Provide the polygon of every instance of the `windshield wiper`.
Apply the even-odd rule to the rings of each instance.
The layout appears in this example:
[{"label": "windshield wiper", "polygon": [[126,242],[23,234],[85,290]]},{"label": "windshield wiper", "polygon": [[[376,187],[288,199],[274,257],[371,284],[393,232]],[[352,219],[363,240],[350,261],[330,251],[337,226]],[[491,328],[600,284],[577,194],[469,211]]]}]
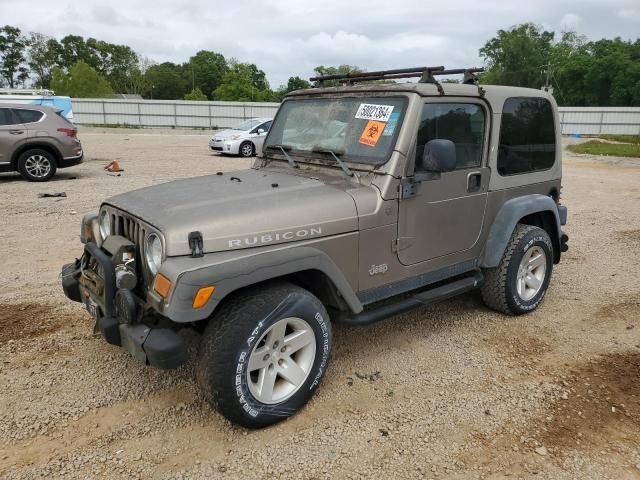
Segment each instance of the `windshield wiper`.
[{"label": "windshield wiper", "polygon": [[268,145],[264,148],[267,149],[279,149],[285,157],[288,162],[292,168],[298,168],[298,166],[291,157],[287,154],[287,150],[291,150],[293,148],[292,147],[288,145],[276,144],[274,145]]},{"label": "windshield wiper", "polygon": [[[348,167],[336,154],[333,150],[329,149],[317,145],[312,147],[311,151],[321,153],[328,153],[332,155],[336,162],[347,176],[353,177],[354,174]],[[344,154],[344,151],[335,150],[340,154]]]}]

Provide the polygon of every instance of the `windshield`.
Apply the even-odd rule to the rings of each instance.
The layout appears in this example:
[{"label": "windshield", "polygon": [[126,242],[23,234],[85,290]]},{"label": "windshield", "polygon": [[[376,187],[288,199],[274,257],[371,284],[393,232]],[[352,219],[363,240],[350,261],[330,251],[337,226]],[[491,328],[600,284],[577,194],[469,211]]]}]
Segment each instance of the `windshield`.
[{"label": "windshield", "polygon": [[250,130],[256,126],[260,124],[260,121],[256,119],[250,119],[244,121],[235,127],[234,126],[233,130],[237,130],[246,131]]},{"label": "windshield", "polygon": [[403,119],[407,100],[403,97],[360,97],[356,98],[327,98],[288,100],[283,103],[271,128],[265,147],[283,145],[295,153],[305,155],[323,150],[332,151],[339,154],[343,160],[361,163],[378,164],[386,162],[392,150]]}]

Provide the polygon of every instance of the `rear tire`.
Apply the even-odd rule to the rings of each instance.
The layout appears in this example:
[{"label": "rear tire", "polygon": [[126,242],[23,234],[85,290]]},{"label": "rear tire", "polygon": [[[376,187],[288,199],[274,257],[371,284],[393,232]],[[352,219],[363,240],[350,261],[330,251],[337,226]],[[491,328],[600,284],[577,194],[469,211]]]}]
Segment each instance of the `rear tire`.
[{"label": "rear tire", "polygon": [[549,284],[553,267],[553,247],[549,236],[546,231],[538,227],[528,225],[518,224],[513,232],[499,265],[494,268],[488,268],[484,270],[485,279],[481,289],[483,301],[488,307],[500,312],[511,315],[520,315],[535,310],[543,300]]},{"label": "rear tire", "polygon": [[18,171],[25,180],[36,182],[43,182],[47,181],[55,175],[56,169],[56,162],[54,156],[48,151],[40,149],[32,149],[24,152],[18,157],[17,164]]},{"label": "rear tire", "polygon": [[324,375],[329,361],[331,346],[331,328],[327,313],[321,302],[308,291],[288,283],[276,283],[257,287],[240,293],[223,304],[219,311],[214,314],[204,332],[195,376],[208,401],[232,422],[250,428],[264,427],[285,419],[301,409],[311,397]]}]

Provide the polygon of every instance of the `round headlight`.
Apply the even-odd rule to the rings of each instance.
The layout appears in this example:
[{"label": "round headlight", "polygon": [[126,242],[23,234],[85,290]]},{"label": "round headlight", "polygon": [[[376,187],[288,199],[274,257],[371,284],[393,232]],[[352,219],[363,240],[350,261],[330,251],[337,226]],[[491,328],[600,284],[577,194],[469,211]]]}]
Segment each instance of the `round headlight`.
[{"label": "round headlight", "polygon": [[147,236],[145,243],[145,258],[149,269],[154,276],[157,273],[161,265],[162,261],[162,244],[160,238],[154,233],[152,233]]},{"label": "round headlight", "polygon": [[99,228],[101,236],[104,241],[107,237],[111,235],[111,226],[110,217],[107,211],[104,210],[100,212],[99,219]]}]

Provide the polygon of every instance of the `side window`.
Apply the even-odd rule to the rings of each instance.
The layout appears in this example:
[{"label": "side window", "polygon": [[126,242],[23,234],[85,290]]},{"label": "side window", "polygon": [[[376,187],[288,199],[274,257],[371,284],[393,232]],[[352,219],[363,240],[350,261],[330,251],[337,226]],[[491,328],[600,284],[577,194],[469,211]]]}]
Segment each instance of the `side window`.
[{"label": "side window", "polygon": [[263,123],[256,126],[251,132],[251,133],[256,134],[258,133],[258,130],[263,130],[266,132],[268,132],[269,128],[270,128],[271,122],[267,122],[269,123]]},{"label": "side window", "polygon": [[554,165],[556,148],[555,139],[555,129],[553,112],[550,102],[544,98],[513,97],[506,100],[503,108],[497,165],[499,174],[505,176],[549,169]]},{"label": "side window", "polygon": [[17,123],[17,122],[13,120],[13,117],[10,109],[6,108],[0,108],[0,125],[13,125]]},{"label": "side window", "polygon": [[485,132],[485,116],[484,111],[480,105],[459,103],[426,103],[423,108],[417,139],[416,158],[416,165],[420,162],[427,142],[434,139],[445,139],[450,140],[455,144],[456,150],[457,169],[476,167],[481,165],[483,150],[483,143]]},{"label": "side window", "polygon": [[20,109],[14,109],[13,111],[22,124],[39,122],[45,114],[39,111],[34,110]]},{"label": "side window", "polygon": [[263,124],[261,128],[263,128],[267,133],[271,127],[272,123],[272,121],[269,121],[264,124]]}]

